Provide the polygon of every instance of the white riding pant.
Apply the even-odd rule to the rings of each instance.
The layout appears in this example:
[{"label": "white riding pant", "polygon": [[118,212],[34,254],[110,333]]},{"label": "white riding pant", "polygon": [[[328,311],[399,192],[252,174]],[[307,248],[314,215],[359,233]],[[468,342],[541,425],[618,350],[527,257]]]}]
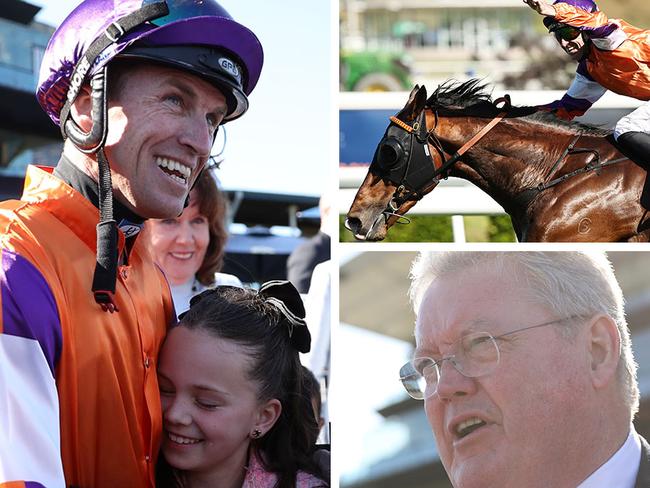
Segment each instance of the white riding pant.
[{"label": "white riding pant", "polygon": [[642,132],[650,134],[650,101],[646,101],[645,103],[630,113],[619,120],[614,127],[614,138],[616,139],[626,132]]}]

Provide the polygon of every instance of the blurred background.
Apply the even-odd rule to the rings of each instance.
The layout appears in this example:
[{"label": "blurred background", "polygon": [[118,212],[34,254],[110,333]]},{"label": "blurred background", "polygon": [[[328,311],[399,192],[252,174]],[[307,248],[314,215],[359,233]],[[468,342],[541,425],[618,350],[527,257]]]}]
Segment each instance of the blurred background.
[{"label": "blurred background", "polygon": [[[543,26],[541,17],[520,0],[465,0],[458,2],[447,0],[340,0],[339,110],[340,134],[340,176],[339,213],[343,215],[349,208],[387,125],[388,117],[403,107],[414,84],[424,84],[431,94],[440,83],[450,79],[464,81],[478,77],[493,87],[494,99],[509,92],[515,105],[534,105],[551,102],[562,96],[574,77],[576,65],[561,49]],[[479,190],[463,180],[451,178],[445,181],[408,213],[413,223],[407,226],[393,226],[386,241],[509,242],[516,240],[509,219],[500,206]],[[608,93],[586,115],[575,120],[609,129],[621,117],[641,104],[636,100]],[[645,0],[603,0],[596,2],[609,18],[620,18],[639,28],[650,28],[650,8]],[[354,241],[352,234],[343,228],[341,217],[340,236],[342,241]]]},{"label": "blurred background", "polygon": [[[250,99],[250,109],[246,116],[220,130],[213,152],[221,167],[214,173],[230,202],[229,219],[231,238],[227,246],[224,272],[236,275],[246,284],[286,278],[286,261],[291,251],[319,230],[320,222],[318,200],[325,188],[335,184],[334,147],[330,144],[332,120],[332,86],[330,64],[334,64],[330,33],[331,7],[326,1],[307,6],[301,0],[288,0],[279,7],[272,2],[253,0],[241,3],[230,0],[221,0],[222,4],[234,18],[251,28],[258,36],[264,48],[265,62],[260,80]],[[80,0],[2,0],[0,11],[0,180],[0,199],[18,198],[21,194],[26,166],[30,164],[56,165],[62,146],[59,130],[42,111],[34,96],[42,57],[51,34]],[[303,19],[288,30],[283,23],[289,13]],[[280,133],[288,134],[291,125],[291,137],[284,138]]]},{"label": "blurred background", "polygon": [[[337,456],[339,460],[342,488],[452,488],[439,459],[433,436],[423,410],[423,402],[410,399],[399,381],[399,368],[411,358],[414,346],[413,329],[415,317],[407,298],[408,274],[415,252],[378,252],[350,253],[342,254],[340,270],[340,323],[337,333],[336,374],[335,393],[338,405],[346,407],[337,409]],[[626,300],[625,308],[636,360],[639,364],[640,410],[635,422],[636,430],[647,438],[650,433],[650,311],[650,286],[646,273],[650,266],[650,252],[609,252],[608,256],[612,262]]]}]

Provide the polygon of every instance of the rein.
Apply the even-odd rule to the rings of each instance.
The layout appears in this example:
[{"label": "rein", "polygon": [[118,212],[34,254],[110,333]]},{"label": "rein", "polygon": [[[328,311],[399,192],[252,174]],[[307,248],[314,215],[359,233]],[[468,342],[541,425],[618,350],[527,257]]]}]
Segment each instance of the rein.
[{"label": "rein", "polygon": [[[600,161],[600,155],[596,149],[582,148],[575,149],[575,145],[582,134],[577,134],[553,165],[541,183],[533,187],[526,188],[516,195],[514,200],[526,206],[542,192],[563,182],[573,177],[592,171],[596,171],[597,175],[601,169],[624,161],[630,158],[623,157],[603,162]],[[591,153],[594,155],[594,160],[589,162],[582,167],[556,178],[549,180],[562,162],[568,155],[576,154]]]},{"label": "rein", "polygon": [[622,162],[630,158],[624,157],[600,163],[597,150],[587,149],[579,152],[592,152],[596,155],[597,162],[594,163],[590,162],[583,167],[573,171],[546,183],[541,183],[533,188],[540,192],[545,190],[575,176],[592,171],[597,171],[605,167]]}]

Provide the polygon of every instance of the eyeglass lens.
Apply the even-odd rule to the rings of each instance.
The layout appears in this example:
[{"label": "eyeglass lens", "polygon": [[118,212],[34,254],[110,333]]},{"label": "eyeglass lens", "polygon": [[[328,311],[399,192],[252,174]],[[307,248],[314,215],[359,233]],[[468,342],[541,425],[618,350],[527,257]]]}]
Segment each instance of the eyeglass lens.
[{"label": "eyeglass lens", "polygon": [[402,367],[400,371],[400,378],[409,395],[417,399],[427,398],[436,392],[441,373],[442,363],[446,360],[450,361],[456,370],[466,377],[478,377],[491,373],[499,363],[499,351],[496,340],[489,334],[482,332],[465,335],[452,348],[454,354],[437,361],[426,357],[414,359]]}]

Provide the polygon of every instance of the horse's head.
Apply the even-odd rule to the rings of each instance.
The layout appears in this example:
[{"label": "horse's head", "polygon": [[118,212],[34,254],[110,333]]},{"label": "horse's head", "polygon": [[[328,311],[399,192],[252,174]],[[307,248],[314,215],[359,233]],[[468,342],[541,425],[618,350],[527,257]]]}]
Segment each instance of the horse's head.
[{"label": "horse's head", "polygon": [[416,85],[410,94],[409,99],[404,108],[395,116],[390,118],[391,122],[377,147],[367,175],[358,191],[347,215],[346,226],[360,240],[381,240],[385,238],[387,230],[405,214],[423,196],[434,188],[437,182],[434,177],[436,158],[440,158],[438,151],[431,152],[428,142],[429,134],[426,127],[425,108],[427,97],[426,88]]}]

